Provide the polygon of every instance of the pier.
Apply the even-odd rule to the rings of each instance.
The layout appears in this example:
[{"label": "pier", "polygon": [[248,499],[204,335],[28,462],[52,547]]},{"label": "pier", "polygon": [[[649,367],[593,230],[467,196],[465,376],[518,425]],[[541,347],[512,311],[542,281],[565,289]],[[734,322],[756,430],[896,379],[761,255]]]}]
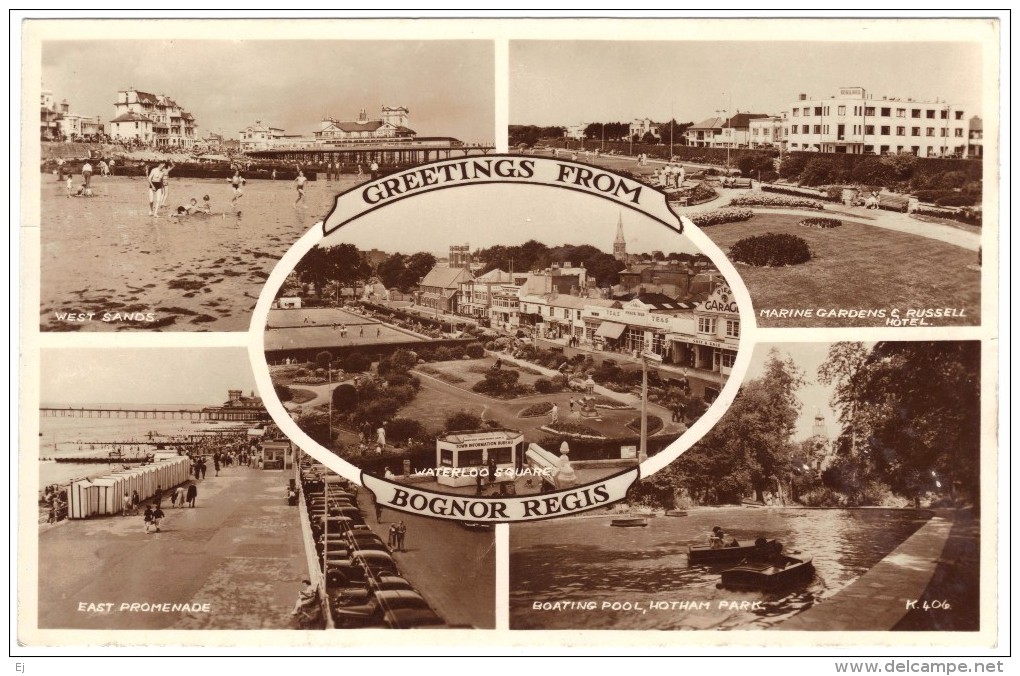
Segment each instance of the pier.
[{"label": "pier", "polygon": [[193,420],[197,421],[213,419],[208,411],[197,409],[138,409],[116,408],[60,408],[40,407],[40,417],[108,418],[135,419]]},{"label": "pier", "polygon": [[493,143],[477,144],[466,144],[452,137],[430,137],[403,141],[398,139],[376,140],[360,143],[346,141],[342,144],[308,146],[310,145],[281,146],[263,150],[252,150],[245,153],[249,158],[263,160],[292,161],[315,164],[337,163],[350,165],[357,164],[367,165],[375,161],[384,166],[406,166],[473,155],[486,155],[496,147]]}]

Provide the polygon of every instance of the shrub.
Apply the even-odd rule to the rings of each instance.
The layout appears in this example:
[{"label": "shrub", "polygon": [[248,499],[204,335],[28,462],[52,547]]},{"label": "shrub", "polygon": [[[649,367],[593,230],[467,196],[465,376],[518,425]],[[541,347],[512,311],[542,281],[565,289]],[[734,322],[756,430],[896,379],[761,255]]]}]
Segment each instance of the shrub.
[{"label": "shrub", "polygon": [[818,487],[804,493],[799,496],[799,501],[806,506],[813,507],[841,507],[846,501],[845,497],[828,487]]},{"label": "shrub", "polygon": [[349,411],[356,408],[359,400],[359,395],[357,389],[351,383],[342,383],[333,390],[332,397],[332,403],[335,408],[342,411]]},{"label": "shrub", "polygon": [[775,194],[766,194],[759,191],[753,191],[730,199],[730,206],[753,206],[786,208],[823,209],[822,203],[815,199],[797,197]]},{"label": "shrub", "polygon": [[366,354],[359,352],[351,352],[343,359],[343,366],[346,371],[357,373],[366,371],[371,368],[372,360]]},{"label": "shrub", "polygon": [[293,398],[293,393],[290,387],[282,384],[274,383],[274,389],[277,396],[281,402],[291,401]]},{"label": "shrub", "polygon": [[471,343],[465,347],[465,356],[474,359],[484,357],[485,351],[485,347],[480,343]]},{"label": "shrub", "polygon": [[304,368],[298,368],[295,372],[295,376],[305,376],[309,375],[309,373],[308,369]]},{"label": "shrub", "polygon": [[697,226],[703,228],[713,225],[734,222],[746,221],[753,217],[753,211],[748,209],[725,208],[711,211],[690,214],[686,216]]},{"label": "shrub", "polygon": [[486,350],[492,351],[496,349],[497,349],[497,347],[495,341],[487,341],[484,346],[485,351]]},{"label": "shrub", "polygon": [[324,369],[329,365],[333,358],[331,353],[327,351],[322,351],[317,354],[315,360],[316,365],[321,368]]},{"label": "shrub", "polygon": [[436,348],[433,352],[432,358],[436,361],[449,361],[458,358],[458,356],[450,347],[441,346]]},{"label": "shrub", "polygon": [[519,416],[524,418],[531,417],[537,417],[549,414],[553,406],[553,402],[540,402],[529,406],[522,410]]},{"label": "shrub", "polygon": [[982,212],[978,209],[962,209],[958,211],[947,209],[938,209],[918,208],[911,213],[917,216],[949,219],[968,224],[982,226]]},{"label": "shrub", "polygon": [[454,431],[472,430],[481,428],[483,424],[482,419],[476,415],[466,411],[459,411],[447,417],[444,424],[444,429],[449,432]]},{"label": "shrub", "polygon": [[414,352],[404,349],[398,349],[388,356],[380,359],[378,366],[378,375],[385,377],[391,374],[406,374],[417,362],[417,356]]},{"label": "shrub", "polygon": [[806,242],[801,238],[793,235],[768,233],[763,235],[752,236],[738,241],[730,248],[729,254],[732,259],[751,265],[759,267],[771,267],[800,264],[810,260],[812,254]]},{"label": "shrub", "polygon": [[562,373],[551,378],[551,382],[554,388],[554,391],[561,391],[567,388],[568,381],[568,377]]},{"label": "shrub", "polygon": [[422,440],[428,436],[428,430],[418,421],[410,418],[394,417],[387,425],[387,441],[392,441],[393,443],[402,444],[416,440]]},{"label": "shrub", "polygon": [[951,193],[936,199],[935,204],[939,206],[950,207],[955,207],[972,206],[976,204],[977,199],[974,195],[970,195],[963,193]]},{"label": "shrub", "polygon": [[797,223],[802,226],[826,229],[840,227],[843,223],[841,220],[832,218],[806,218]]},{"label": "shrub", "polygon": [[548,394],[557,391],[557,389],[553,384],[551,380],[544,378],[538,378],[534,383],[535,391],[541,394]]}]

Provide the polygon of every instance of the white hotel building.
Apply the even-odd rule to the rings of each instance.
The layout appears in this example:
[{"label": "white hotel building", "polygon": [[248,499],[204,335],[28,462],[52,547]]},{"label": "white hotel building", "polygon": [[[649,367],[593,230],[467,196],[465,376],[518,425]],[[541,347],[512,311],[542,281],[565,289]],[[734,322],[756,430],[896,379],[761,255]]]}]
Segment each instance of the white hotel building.
[{"label": "white hotel building", "polygon": [[785,122],[784,135],[787,150],[856,154],[911,154],[921,157],[966,157],[968,149],[968,117],[963,108],[943,101],[926,102],[910,99],[884,97],[876,100],[861,87],[841,87],[835,96],[824,99],[810,99],[804,93],[790,107]]}]

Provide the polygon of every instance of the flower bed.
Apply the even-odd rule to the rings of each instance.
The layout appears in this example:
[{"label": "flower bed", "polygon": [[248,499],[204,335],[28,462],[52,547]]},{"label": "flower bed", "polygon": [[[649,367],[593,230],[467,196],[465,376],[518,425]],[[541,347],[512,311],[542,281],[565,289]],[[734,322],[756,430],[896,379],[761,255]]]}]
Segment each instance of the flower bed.
[{"label": "flower bed", "polygon": [[751,206],[783,208],[823,209],[823,204],[816,199],[775,194],[767,194],[757,191],[735,197],[730,200],[730,206]]},{"label": "flower bed", "polygon": [[553,406],[553,402],[540,402],[531,405],[522,410],[519,414],[519,417],[525,418],[538,417],[549,414]]},{"label": "flower bed", "polygon": [[625,403],[602,396],[595,396],[595,407],[609,410],[633,410],[634,407]]},{"label": "flower bed", "polygon": [[565,421],[560,421],[545,425],[541,429],[547,432],[581,438],[600,439],[605,439],[606,437],[595,429],[587,425],[581,423]]},{"label": "flower bed", "polygon": [[948,219],[967,224],[981,226],[982,222],[981,210],[964,208],[959,210],[931,208],[917,208],[910,214],[913,216]]},{"label": "flower bed", "polygon": [[[655,434],[662,430],[663,426],[663,420],[657,416],[649,415],[647,417],[647,434],[650,436]],[[641,422],[641,416],[638,416],[627,423],[626,426],[631,430],[640,434]]]},{"label": "flower bed", "polygon": [[821,200],[832,201],[829,193],[807,188],[803,188],[792,186],[783,186],[771,184],[762,184],[761,191],[766,192],[803,198],[819,199]]},{"label": "flower bed", "polygon": [[327,379],[313,376],[305,376],[301,377],[293,378],[291,382],[293,383],[314,385],[328,383]]},{"label": "flower bed", "polygon": [[703,228],[708,226],[734,222],[746,221],[753,217],[753,212],[749,209],[726,208],[704,212],[688,214],[687,217],[697,226]]},{"label": "flower bed", "polygon": [[809,261],[812,255],[807,243],[802,239],[793,235],[785,234],[766,233],[739,240],[729,249],[729,256],[734,260],[758,267],[775,267],[800,264]]},{"label": "flower bed", "polygon": [[843,225],[842,220],[831,218],[806,218],[797,223],[802,226],[825,229],[829,229],[839,227]]}]

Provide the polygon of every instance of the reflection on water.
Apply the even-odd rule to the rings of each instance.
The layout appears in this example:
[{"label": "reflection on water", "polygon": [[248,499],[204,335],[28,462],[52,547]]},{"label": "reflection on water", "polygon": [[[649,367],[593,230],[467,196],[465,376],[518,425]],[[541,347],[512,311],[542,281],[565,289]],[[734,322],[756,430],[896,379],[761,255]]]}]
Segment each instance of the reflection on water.
[{"label": "reflection on water", "polygon": [[[511,530],[511,628],[640,629],[745,629],[771,626],[837,592],[868,570],[922,525],[930,517],[928,512],[896,510],[819,510],[731,508],[691,511],[688,517],[652,517],[645,528],[611,528],[610,515],[514,525]],[[786,552],[813,558],[816,576],[806,587],[775,595],[718,589],[720,574],[728,565],[688,567],[687,545],[705,542],[714,525],[721,525],[728,535],[751,541],[762,534],[782,541]]]}]

